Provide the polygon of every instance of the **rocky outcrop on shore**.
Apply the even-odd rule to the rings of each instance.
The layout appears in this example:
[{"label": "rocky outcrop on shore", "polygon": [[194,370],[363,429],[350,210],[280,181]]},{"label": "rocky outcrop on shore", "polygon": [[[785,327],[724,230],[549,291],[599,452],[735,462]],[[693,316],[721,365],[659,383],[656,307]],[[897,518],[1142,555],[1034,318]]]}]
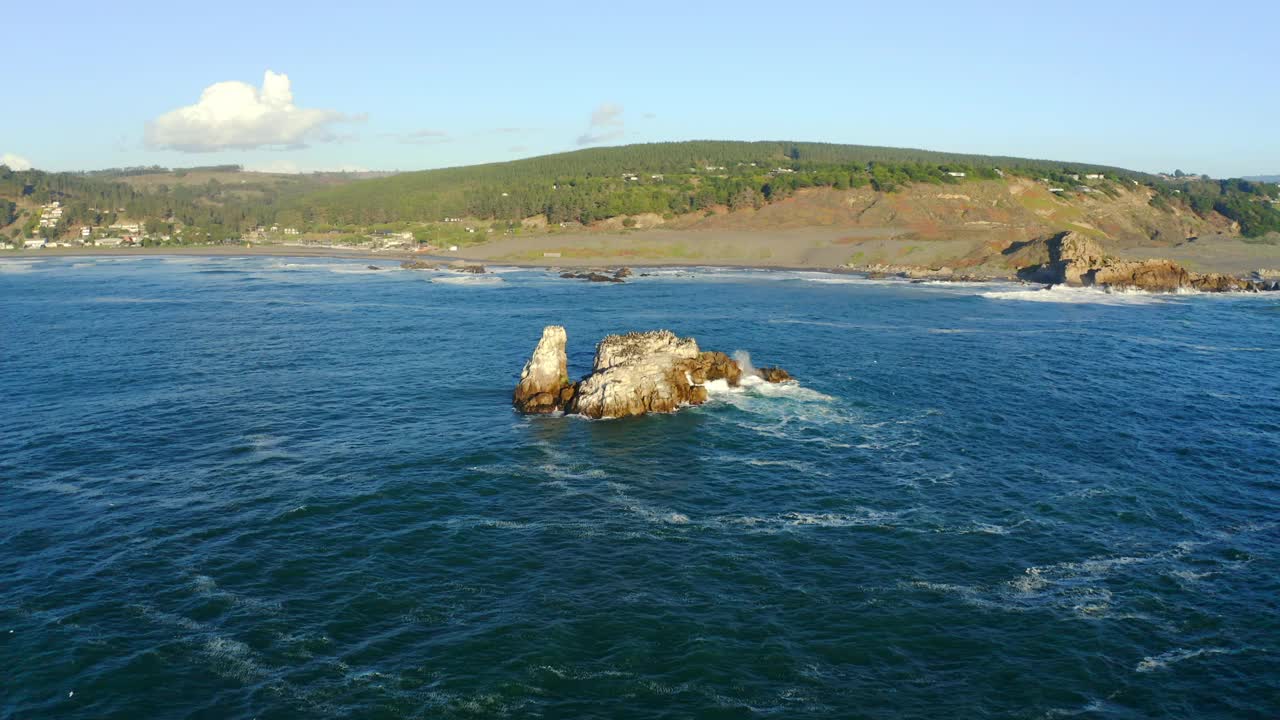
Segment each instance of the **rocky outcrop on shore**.
[{"label": "rocky outcrop on shore", "polygon": [[918,281],[950,281],[961,282],[984,281],[992,279],[992,275],[960,272],[953,268],[945,265],[928,267],[911,265],[875,263],[877,264],[847,264],[833,271],[840,272],[850,272],[864,274],[871,279],[892,278],[903,278]]},{"label": "rocky outcrop on shore", "polygon": [[[694,338],[680,338],[667,329],[607,336],[597,345],[592,373],[576,384],[570,383],[566,369],[566,333],[561,326],[548,326],[523,371],[513,396],[513,406],[521,413],[542,414],[560,411],[596,419],[673,412],[681,407],[705,403],[708,398],[708,382],[723,381],[730,387],[738,387],[744,376],[744,367],[724,353],[701,350]],[[770,382],[790,381],[792,376],[779,368],[768,368],[765,372],[755,371],[757,376]]]},{"label": "rocky outcrop on shore", "polygon": [[1076,232],[1064,232],[1050,238],[1015,244],[1004,252],[1022,265],[1017,277],[1027,281],[1074,286],[1091,286],[1112,289],[1134,289],[1157,292],[1173,292],[1181,290],[1197,290],[1205,292],[1254,292],[1271,289],[1273,284],[1216,273],[1202,274],[1188,271],[1176,262],[1161,259],[1126,261],[1107,255],[1095,240]]},{"label": "rocky outcrop on shore", "polygon": [[411,270],[435,270],[439,268],[439,264],[418,260],[408,260],[401,262],[400,269]]}]

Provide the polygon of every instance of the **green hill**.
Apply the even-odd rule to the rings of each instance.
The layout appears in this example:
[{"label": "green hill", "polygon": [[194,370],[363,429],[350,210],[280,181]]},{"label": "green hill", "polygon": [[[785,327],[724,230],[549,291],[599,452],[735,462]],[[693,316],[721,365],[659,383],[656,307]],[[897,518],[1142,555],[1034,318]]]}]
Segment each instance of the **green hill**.
[{"label": "green hill", "polygon": [[803,187],[828,186],[839,189],[869,185],[888,192],[911,182],[958,182],[961,178],[947,173],[963,173],[966,178],[995,178],[1002,172],[1064,179],[1071,174],[1101,174],[1116,180],[1155,181],[1153,176],[1113,167],[1020,158],[949,153],[913,149],[798,142],[689,141],[588,149],[507,162],[408,173],[309,195],[290,206],[300,214],[298,222],[342,226],[432,220],[461,216],[512,221],[542,213],[551,222],[573,221],[587,223],[614,216],[654,212],[682,214],[718,205],[737,206],[776,201]]},{"label": "green hill", "polygon": [[588,149],[509,162],[406,173],[312,193],[285,204],[281,217],[291,225],[348,229],[411,222],[436,222],[456,216],[513,223],[532,216],[544,216],[549,223],[575,222],[587,225],[610,218],[654,213],[668,218],[717,208],[746,209],[778,202],[805,188],[826,187],[838,190],[866,187],[888,194],[914,184],[957,185],[978,180],[1023,177],[1042,181],[1067,193],[1096,192],[1115,198],[1121,187],[1144,186],[1154,189],[1153,206],[1166,211],[1180,205],[1202,216],[1215,212],[1239,223],[1245,236],[1260,236],[1280,229],[1280,213],[1269,200],[1277,197],[1276,185],[1235,181],[1184,183],[1121,168],[1063,161],[950,153],[914,149],[798,142],[689,141]]},{"label": "green hill", "polygon": [[[1067,202],[1073,197],[1093,203],[1109,200],[1132,211],[1134,189],[1147,188],[1136,201],[1143,210],[1170,218],[1185,213],[1205,219],[1234,221],[1245,237],[1261,237],[1280,230],[1280,188],[1273,184],[1238,180],[1170,180],[1121,168],[1059,161],[828,143],[691,141],[587,149],[508,162],[414,172],[370,179],[339,175],[274,175],[244,172],[232,165],[185,169],[129,168],[87,173],[16,172],[0,166],[0,234],[10,237],[38,233],[39,206],[56,200],[62,204],[62,222],[52,235],[70,236],[82,224],[100,228],[124,219],[146,225],[150,242],[205,242],[239,238],[257,227],[273,225],[357,239],[369,231],[410,230],[422,242],[463,241],[463,228],[445,219],[465,218],[510,228],[533,216],[551,223],[608,224],[629,227],[640,217],[689,220],[705,214],[790,207],[781,203],[808,189],[870,192],[905,203],[907,188],[1030,181]],[[935,223],[943,234],[963,219],[921,218],[918,224]],[[804,223],[803,217],[778,222]]]}]

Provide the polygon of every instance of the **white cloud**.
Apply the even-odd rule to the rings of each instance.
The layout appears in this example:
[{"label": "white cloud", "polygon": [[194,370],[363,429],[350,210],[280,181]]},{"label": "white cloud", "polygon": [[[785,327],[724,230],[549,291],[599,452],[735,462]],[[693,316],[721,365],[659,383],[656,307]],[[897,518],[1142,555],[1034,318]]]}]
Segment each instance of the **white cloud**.
[{"label": "white cloud", "polygon": [[212,152],[221,150],[272,147],[295,149],[304,147],[310,142],[321,142],[339,139],[329,128],[332,124],[360,119],[332,110],[298,108],[294,106],[289,76],[267,70],[261,89],[240,81],[218,82],[204,89],[198,103],[167,112],[146,125],[145,137],[148,147],[191,152]]},{"label": "white cloud", "polygon": [[594,127],[623,126],[623,121],[621,117],[624,109],[621,105],[610,103],[603,103],[593,111],[590,124]]},{"label": "white cloud", "polygon": [[577,137],[577,144],[583,146],[603,143],[624,136],[623,106],[606,102],[597,107],[592,113],[587,132]]},{"label": "white cloud", "polygon": [[0,157],[0,165],[8,166],[12,170],[19,171],[23,171],[32,169],[32,163],[24,157],[11,153],[3,153]]}]

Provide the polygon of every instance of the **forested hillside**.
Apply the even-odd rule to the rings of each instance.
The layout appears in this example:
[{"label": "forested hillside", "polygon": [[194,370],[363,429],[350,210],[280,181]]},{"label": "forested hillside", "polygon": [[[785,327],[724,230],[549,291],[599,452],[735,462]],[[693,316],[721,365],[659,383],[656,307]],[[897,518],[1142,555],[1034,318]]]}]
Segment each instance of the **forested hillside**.
[{"label": "forested hillside", "polygon": [[244,173],[238,166],[218,166],[172,170],[157,167],[112,169],[85,173],[49,173],[36,170],[15,171],[0,165],[0,230],[20,219],[19,226],[4,231],[10,237],[52,234],[46,228],[38,228],[39,206],[58,201],[62,217],[52,235],[61,235],[84,226],[103,227],[125,220],[144,224],[155,234],[170,234],[174,228],[184,228],[191,241],[217,241],[237,237],[250,228],[272,224],[283,202],[325,186],[344,183],[342,177]]},{"label": "forested hillside", "polygon": [[1280,228],[1280,213],[1268,200],[1276,198],[1277,186],[1239,181],[1169,182],[1151,175],[1113,167],[1068,162],[934,152],[922,150],[814,143],[693,141],[591,149],[502,163],[416,172],[315,193],[285,204],[288,222],[310,227],[350,227],[458,217],[512,221],[543,214],[550,223],[575,222],[585,224],[612,217],[654,213],[670,217],[724,206],[733,210],[773,203],[807,187],[854,188],[868,186],[885,193],[916,183],[951,184],[1013,176],[1039,179],[1063,193],[1094,192],[1114,195],[1121,183],[1156,188],[1159,206],[1184,205],[1200,214],[1218,212],[1240,223],[1244,234],[1255,237]]},{"label": "forested hillside", "polygon": [[67,234],[80,226],[108,226],[122,218],[145,224],[149,234],[168,237],[167,242],[206,242],[237,238],[256,227],[278,225],[301,231],[357,235],[377,229],[412,230],[421,241],[438,240],[445,219],[465,218],[514,227],[523,219],[542,215],[548,223],[592,223],[611,218],[654,214],[669,218],[719,211],[757,208],[783,200],[806,188],[868,188],[887,194],[918,184],[959,185],[976,181],[1020,178],[1034,180],[1060,197],[1117,197],[1123,188],[1150,187],[1152,208],[1167,212],[1187,210],[1205,218],[1223,216],[1238,223],[1242,234],[1252,238],[1280,231],[1280,186],[1241,180],[1168,179],[1118,168],[1067,162],[825,143],[693,141],[589,149],[510,162],[415,172],[356,182],[354,177],[243,174],[233,165],[170,171],[163,168],[124,168],[85,174],[12,171],[0,165],[0,231],[11,238],[46,232],[37,226],[39,205],[55,201],[62,203],[62,218],[54,234]]},{"label": "forested hillside", "polygon": [[1110,178],[1152,182],[1153,177],[1118,168],[1015,158],[957,154],[908,149],[816,143],[695,141],[596,148],[509,162],[410,173],[305,197],[291,207],[299,212],[298,222],[339,225],[368,224],[458,216],[513,220],[544,213],[550,222],[573,221],[587,223],[614,216],[644,213],[681,214],[719,205],[734,208],[776,201],[803,187],[825,186],[841,188],[869,185],[886,192],[912,182],[958,182],[966,178],[996,178],[1001,171],[1056,178],[1065,173],[1104,174]]}]

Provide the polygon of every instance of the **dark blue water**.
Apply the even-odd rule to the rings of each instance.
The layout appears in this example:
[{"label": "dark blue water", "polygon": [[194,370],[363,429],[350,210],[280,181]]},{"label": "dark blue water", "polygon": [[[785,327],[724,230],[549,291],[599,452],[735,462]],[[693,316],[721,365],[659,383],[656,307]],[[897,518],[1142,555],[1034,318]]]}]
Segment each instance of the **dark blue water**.
[{"label": "dark blue water", "polygon": [[[178,259],[2,261],[0,283],[0,716],[5,718],[618,717],[1264,718],[1280,715],[1280,298],[1109,296],[1084,292],[1029,295],[1027,289],[878,283],[795,273],[676,271],[608,288],[524,270],[481,280],[401,271],[363,272],[364,262]],[[508,398],[521,366],[547,323],[567,325],[574,374],[589,366],[595,340],[609,332],[668,327],[714,350],[749,350],[757,362],[786,366],[802,384],[727,395],[676,415],[603,422],[514,416]]]}]

